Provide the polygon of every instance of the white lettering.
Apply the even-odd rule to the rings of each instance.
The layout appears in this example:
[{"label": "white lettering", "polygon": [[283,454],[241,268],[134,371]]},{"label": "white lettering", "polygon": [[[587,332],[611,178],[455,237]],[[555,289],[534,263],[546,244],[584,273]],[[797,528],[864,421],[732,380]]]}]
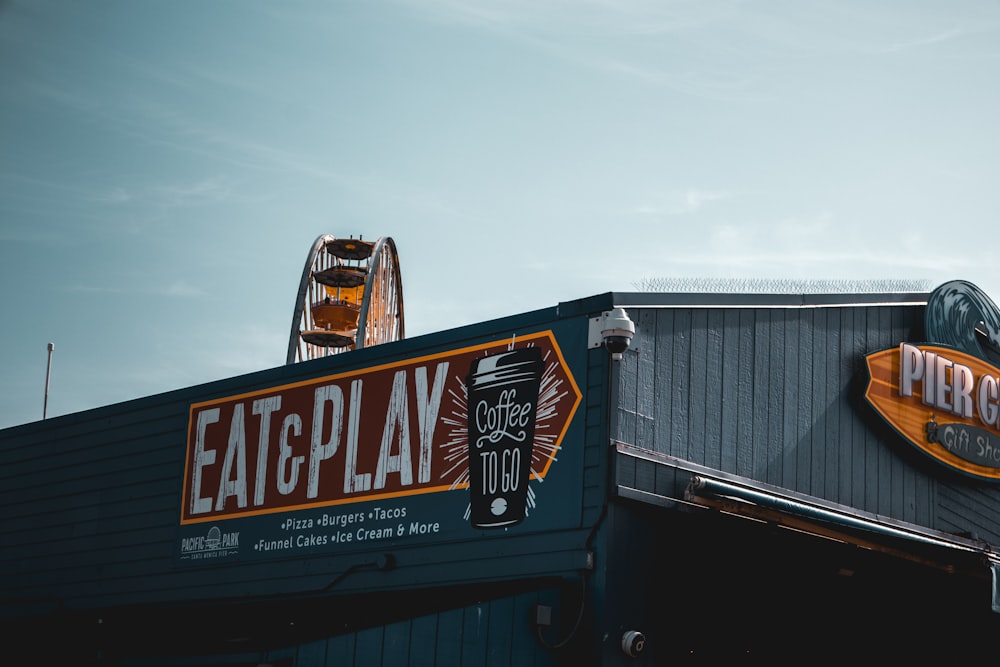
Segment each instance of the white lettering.
[{"label": "white lettering", "polygon": [[300,436],[302,431],[302,421],[298,414],[292,413],[285,417],[282,426],[279,442],[278,479],[278,491],[283,495],[287,495],[293,492],[297,484],[299,475],[299,469],[304,460],[304,456],[293,456],[293,452],[288,440],[290,429],[295,437]]},{"label": "white lettering", "polygon": [[948,381],[948,370],[952,369],[954,364],[948,359],[936,354],[934,362],[935,367],[934,371],[936,391],[935,394],[935,404],[939,409],[948,410],[952,409],[952,403],[947,394],[951,393],[952,387]]},{"label": "white lettering", "polygon": [[937,356],[934,352],[924,352],[924,370],[922,392],[922,399],[924,404],[934,407],[935,403],[935,373],[936,367],[935,360]]},{"label": "white lettering", "polygon": [[[412,463],[409,438],[408,402],[406,388],[406,370],[399,370],[394,375],[392,392],[389,400],[375,477],[375,489],[385,488],[387,474],[399,472],[401,485],[412,485]],[[399,426],[399,453],[395,455],[390,454],[397,425]]]},{"label": "white lettering", "polygon": [[[198,411],[192,429],[192,451],[188,474],[188,511],[193,515],[275,505],[285,495],[300,500],[341,496],[339,478],[343,464],[344,495],[427,484],[434,479],[435,436],[449,377],[448,360],[422,366],[393,369],[391,384],[387,373],[369,391],[368,414],[362,414],[364,381],[361,377],[320,385],[293,387],[270,394],[250,395],[224,406]],[[487,418],[497,423],[518,425],[528,417],[510,390],[501,404],[488,411]],[[496,478],[502,486],[521,483],[498,468]],[[312,401],[312,410],[292,412],[303,399]],[[381,442],[372,441],[374,430],[382,428]],[[228,441],[223,455],[222,434],[228,432]],[[384,419],[379,425],[377,412],[384,410]],[[505,459],[497,464],[506,469],[510,462]],[[331,489],[331,473],[336,480]],[[222,423],[222,412],[229,418]]]},{"label": "white lettering", "polygon": [[357,474],[357,464],[358,442],[363,382],[360,378],[352,381],[349,409],[345,467],[344,493],[352,493],[358,491],[368,491],[371,487],[371,473]]},{"label": "white lettering", "polygon": [[952,369],[952,409],[954,413],[971,419],[973,415],[973,402],[971,395],[974,388],[974,377],[972,371],[968,367],[955,363]]},{"label": "white lettering", "polygon": [[488,442],[494,444],[505,438],[519,442],[523,442],[527,436],[525,428],[528,424],[531,410],[531,401],[520,404],[515,403],[517,395],[517,390],[512,388],[501,391],[499,399],[495,405],[491,405],[486,401],[480,401],[475,408],[475,417],[477,426],[481,434],[476,443],[476,447],[480,448]]},{"label": "white lettering", "polygon": [[[315,390],[311,445],[309,461],[307,492],[307,498],[316,498],[318,494],[320,463],[332,457],[338,449],[343,423],[343,397],[342,390],[336,385],[326,385]],[[325,407],[328,402],[333,404],[331,432],[328,442],[322,442],[322,433],[324,428],[325,414]]]},{"label": "white lettering", "polygon": [[[236,496],[238,508],[245,508],[247,504],[246,481],[246,441],[244,417],[244,403],[235,404],[223,467],[223,471],[215,507],[216,512],[224,509],[226,500],[231,496]],[[232,476],[235,468],[235,478]]]},{"label": "white lettering", "polygon": [[428,523],[412,522],[409,527],[409,535],[417,534],[420,535],[431,533],[438,533],[440,530],[440,526],[439,522]]},{"label": "white lettering", "polygon": [[429,394],[427,388],[427,368],[422,366],[415,370],[417,409],[419,427],[420,449],[418,468],[418,483],[424,483],[430,481],[432,473],[431,469],[433,437],[445,384],[449,362],[442,362],[437,365],[433,384]]},{"label": "white lettering", "polygon": [[987,425],[996,426],[1000,415],[1000,387],[998,384],[997,379],[992,376],[984,375],[980,380],[977,393],[978,403],[978,410],[981,421]]},{"label": "white lettering", "polygon": [[913,383],[922,380],[924,373],[924,361],[923,352],[916,346],[905,343],[901,343],[900,348],[900,376],[899,385],[900,395],[904,397],[913,397]]},{"label": "white lettering", "polygon": [[503,494],[515,491],[519,488],[521,469],[520,463],[521,453],[518,448],[510,448],[501,450],[484,451],[480,453],[483,479],[482,495],[496,495],[498,488]]},{"label": "white lettering", "polygon": [[267,473],[267,456],[269,448],[270,419],[272,413],[280,409],[281,403],[281,396],[277,395],[254,401],[252,405],[252,414],[261,416],[258,445],[257,462],[255,478],[254,499],[254,506],[262,506],[265,500],[265,492]]},{"label": "white lettering", "polygon": [[191,500],[191,513],[196,514],[208,512],[212,510],[212,499],[201,497],[202,470],[205,466],[214,464],[216,456],[215,450],[205,451],[205,432],[208,425],[219,421],[220,413],[220,408],[213,408],[199,412],[197,420],[195,450],[193,460]]}]

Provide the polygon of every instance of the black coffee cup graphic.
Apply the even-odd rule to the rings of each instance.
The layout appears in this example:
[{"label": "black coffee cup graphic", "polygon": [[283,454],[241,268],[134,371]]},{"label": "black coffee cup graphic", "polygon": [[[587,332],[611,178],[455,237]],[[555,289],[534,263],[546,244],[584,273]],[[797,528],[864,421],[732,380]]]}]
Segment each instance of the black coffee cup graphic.
[{"label": "black coffee cup graphic", "polygon": [[539,390],[544,364],[541,350],[533,346],[479,358],[473,361],[467,380],[471,525],[476,528],[508,527],[520,523],[525,516]]}]

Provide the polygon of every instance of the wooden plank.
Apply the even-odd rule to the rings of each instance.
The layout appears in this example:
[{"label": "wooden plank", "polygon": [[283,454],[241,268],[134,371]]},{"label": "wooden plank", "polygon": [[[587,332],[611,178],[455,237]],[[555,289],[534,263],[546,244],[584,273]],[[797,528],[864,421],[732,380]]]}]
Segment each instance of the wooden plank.
[{"label": "wooden plank", "polygon": [[653,486],[642,490],[650,491],[660,496],[675,498],[682,498],[686,486],[690,480],[691,474],[681,472],[677,469],[669,466],[656,465],[654,469],[655,476]]},{"label": "wooden plank", "polygon": [[327,640],[326,653],[329,662],[325,664],[348,667],[354,665],[355,644],[357,640],[357,636],[353,632],[348,634],[338,635]]},{"label": "wooden plank", "polygon": [[542,657],[544,652],[537,643],[533,627],[528,623],[529,616],[536,605],[543,604],[554,607],[554,600],[547,597],[541,592],[534,591],[518,595],[514,598],[513,611],[513,625],[512,629],[513,637],[510,650],[510,667],[532,667],[537,664],[547,664],[550,662]]},{"label": "wooden plank", "polygon": [[674,372],[671,377],[670,394],[671,413],[669,447],[666,453],[683,458],[688,456],[688,444],[691,436],[689,407],[691,374],[691,318],[692,314],[690,310],[681,310],[674,313],[674,323],[672,343],[673,347],[673,364]]},{"label": "wooden plank", "polygon": [[411,623],[410,652],[408,664],[419,665],[433,665],[438,664],[436,652],[437,646],[438,621],[439,615],[431,614],[414,618]]},{"label": "wooden plank", "polygon": [[630,457],[621,457],[619,456],[615,458],[615,480],[617,484],[634,488],[636,484],[636,472],[637,460]]},{"label": "wooden plank", "polygon": [[841,345],[839,384],[842,394],[841,401],[840,422],[841,426],[839,443],[841,451],[840,463],[842,471],[839,502],[863,508],[864,498],[864,454],[863,443],[857,443],[855,423],[848,403],[847,388],[853,372],[853,365],[850,361],[850,356],[858,352],[855,339],[855,330],[858,308],[846,308],[841,311]]},{"label": "wooden plank", "polygon": [[[511,648],[516,639],[515,624],[515,611],[514,598],[503,598],[490,602],[489,611],[487,637],[487,647],[485,663],[486,667],[509,667],[513,664],[511,660],[512,653]],[[523,618],[516,619],[527,626],[527,612]]]},{"label": "wooden plank", "polygon": [[848,486],[849,471],[842,467],[849,464],[841,439],[843,425],[841,416],[844,408],[841,390],[842,366],[841,362],[843,315],[843,309],[826,310],[825,358],[827,362],[824,375],[826,379],[825,422],[822,436],[824,452],[824,497],[845,504],[849,495],[849,490],[845,491]]},{"label": "wooden plank", "polygon": [[408,664],[410,660],[410,645],[412,629],[411,621],[407,619],[383,626],[382,655],[382,664],[389,665],[395,665]]},{"label": "wooden plank", "polygon": [[809,474],[809,493],[824,498],[829,488],[836,489],[835,484],[828,488],[829,473],[826,469],[828,450],[832,443],[827,443],[827,430],[831,421],[829,412],[832,393],[830,380],[827,375],[828,359],[830,354],[827,321],[829,309],[813,309],[809,343],[812,349],[807,352],[811,358],[810,366],[812,375],[810,383],[811,389],[810,399],[812,422],[809,430],[808,445],[810,449]]},{"label": "wooden plank", "polygon": [[739,314],[740,329],[737,374],[737,407],[736,442],[737,449],[736,474],[747,477],[752,477],[755,468],[754,451],[755,429],[755,379],[757,360],[755,355],[756,339],[756,311],[749,309],[740,309]]},{"label": "wooden plank", "polygon": [[655,387],[655,403],[653,415],[656,427],[656,438],[655,451],[667,454],[671,453],[672,433],[674,427],[673,402],[675,367],[675,356],[674,309],[657,310],[657,321],[655,338],[656,356],[654,361]]},{"label": "wooden plank", "polygon": [[740,328],[741,311],[729,309],[723,313],[721,346],[719,355],[721,365],[719,419],[719,468],[730,473],[738,473],[738,453],[742,447],[739,437],[741,393],[740,343],[743,338]]},{"label": "wooden plank", "polygon": [[799,344],[802,326],[801,318],[806,311],[791,311],[783,318],[782,327],[785,343],[783,352],[781,390],[783,394],[781,413],[781,457],[782,466],[780,479],[783,487],[793,489],[799,489],[798,457],[800,446],[799,437],[799,416],[802,409],[800,398],[805,400],[807,388],[800,385],[802,378],[800,371],[801,363]]},{"label": "wooden plank", "polygon": [[764,393],[767,399],[767,409],[763,417],[766,421],[767,427],[765,449],[767,453],[765,481],[772,484],[781,485],[783,480],[784,386],[786,382],[784,352],[785,354],[785,333],[783,319],[785,315],[782,311],[773,311],[770,313],[771,325],[769,331],[769,370],[768,383]]},{"label": "wooden plank", "polygon": [[813,384],[813,355],[815,348],[813,317],[815,309],[801,310],[797,319],[794,352],[797,362],[797,384],[799,388],[795,400],[796,407],[792,418],[793,440],[795,449],[793,462],[794,472],[793,481],[795,489],[805,493],[812,493],[812,450],[810,436],[816,417],[813,407],[815,388]]},{"label": "wooden plank", "polygon": [[644,460],[638,460],[636,464],[636,469],[635,484],[633,488],[650,491],[654,489],[656,484],[656,475],[658,467],[656,463]]},{"label": "wooden plank", "polygon": [[637,326],[637,340],[635,341],[637,369],[637,388],[636,407],[637,429],[635,440],[637,446],[655,451],[657,427],[654,416],[657,396],[656,359],[658,349],[655,343],[656,339],[657,311],[647,309],[639,311]]},{"label": "wooden plank", "polygon": [[754,325],[754,374],[752,394],[753,398],[753,412],[752,421],[753,427],[752,442],[753,463],[750,478],[766,481],[768,473],[768,444],[769,435],[767,419],[770,370],[771,310],[757,310]]},{"label": "wooden plank", "polygon": [[481,603],[464,608],[463,614],[461,664],[466,665],[479,665],[484,664],[488,642],[488,629],[490,618],[490,605]]},{"label": "wooden plank", "polygon": [[706,430],[706,403],[708,399],[707,378],[707,341],[708,337],[707,314],[704,309],[692,310],[689,336],[690,342],[687,388],[689,399],[688,407],[687,446],[683,456],[688,460],[704,465],[706,460],[707,435]]},{"label": "wooden plank", "polygon": [[[326,665],[328,662],[328,652],[329,642],[325,640],[307,642],[300,644],[295,652],[295,659],[294,664],[303,666],[308,665]],[[329,661],[332,662],[334,656],[329,656]],[[336,664],[340,665],[344,662],[337,661]]]},{"label": "wooden plank", "polygon": [[[864,446],[865,474],[864,485],[865,489],[863,509],[887,515],[891,510],[887,502],[889,496],[886,488],[889,482],[889,471],[883,461],[884,447],[876,447],[869,428],[858,429],[857,436]],[[858,370],[860,370],[864,356],[869,352],[877,349],[878,330],[880,326],[880,314],[878,310],[863,309],[863,324],[858,329],[858,334],[863,337],[860,342],[859,348],[852,357],[858,358]],[[860,420],[854,419],[859,428],[862,426]]]},{"label": "wooden plank", "polygon": [[383,648],[383,642],[385,631],[384,626],[374,626],[376,627],[366,628],[356,632],[355,655],[358,662],[362,661],[367,664],[382,664]]},{"label": "wooden plank", "polygon": [[[636,444],[638,427],[636,420],[636,414],[638,410],[638,392],[637,379],[638,365],[637,354],[633,351],[626,351],[619,362],[614,362],[617,366],[618,388],[617,386],[618,404],[615,408],[615,412],[618,422],[615,429],[619,440],[632,444]],[[612,371],[612,378],[616,373]]]},{"label": "wooden plank", "polygon": [[719,469],[722,464],[722,449],[725,445],[721,440],[723,413],[723,353],[724,317],[722,311],[714,309],[706,312],[707,320],[705,326],[705,358],[703,382],[704,388],[704,399],[701,406],[702,418],[704,426],[704,461],[706,465]]},{"label": "wooden plank", "polygon": [[437,638],[436,654],[437,658],[437,664],[444,665],[462,665],[462,651],[464,638],[463,625],[465,611],[461,609],[444,611],[438,615]]}]

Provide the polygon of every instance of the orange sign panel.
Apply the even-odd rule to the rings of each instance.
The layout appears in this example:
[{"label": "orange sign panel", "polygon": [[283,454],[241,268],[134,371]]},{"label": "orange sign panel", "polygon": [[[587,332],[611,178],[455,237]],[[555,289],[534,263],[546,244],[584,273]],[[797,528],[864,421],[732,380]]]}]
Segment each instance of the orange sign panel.
[{"label": "orange sign panel", "polygon": [[[478,345],[195,404],[190,409],[181,524],[193,523],[461,489],[480,486],[495,526],[516,510],[513,491],[525,491],[528,480],[546,478],[582,396],[551,331],[544,332]],[[475,380],[476,405],[471,405],[467,384]],[[508,441],[521,448],[496,446]]]},{"label": "orange sign panel", "polygon": [[870,378],[865,394],[866,399],[879,415],[910,443],[940,463],[974,477],[994,481],[1000,480],[1000,370],[983,360],[947,346],[902,343],[899,347],[870,354],[866,358]]}]

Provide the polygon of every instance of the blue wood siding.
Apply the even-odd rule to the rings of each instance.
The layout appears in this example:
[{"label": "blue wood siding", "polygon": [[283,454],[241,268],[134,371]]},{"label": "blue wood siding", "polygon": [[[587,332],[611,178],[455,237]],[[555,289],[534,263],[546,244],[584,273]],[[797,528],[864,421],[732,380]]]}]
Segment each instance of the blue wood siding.
[{"label": "blue wood siding", "polygon": [[[923,341],[923,305],[865,305],[855,306],[787,308],[628,308],[638,330],[633,348],[625,354],[618,383],[619,400],[615,434],[621,442],[827,500],[939,530],[974,535],[991,542],[1000,542],[1000,487],[962,477],[930,462],[885,428],[863,400],[864,355],[910,341]],[[663,487],[676,497],[678,490],[667,483]]]},{"label": "blue wood siding", "polygon": [[120,657],[123,667],[181,667],[185,665],[254,665],[264,663],[293,667],[347,667],[400,666],[428,667],[442,665],[461,667],[542,667],[559,663],[560,654],[545,649],[538,643],[528,620],[536,603],[557,607],[559,590],[541,589],[431,614],[418,615],[389,623],[265,650],[209,654],[144,655],[126,652]]},{"label": "blue wood siding", "polygon": [[[505,319],[310,362],[286,366],[0,431],[0,617],[30,631],[64,629],[80,640],[80,646],[61,645],[71,659],[111,650],[127,665],[254,664],[265,659],[277,665],[548,665],[553,657],[538,642],[529,619],[532,606],[542,599],[559,614],[559,583],[591,568],[595,525],[601,520],[608,496],[608,364],[605,350],[586,350],[589,312],[609,309],[609,296]],[[580,504],[559,499],[559,529],[490,534],[488,538],[399,543],[392,546],[393,566],[383,570],[363,564],[372,559],[359,549],[266,560],[247,558],[216,566],[181,565],[178,561],[178,539],[189,413],[192,404],[424,356],[509,336],[548,329],[555,331],[583,396],[563,445],[559,484],[578,485]],[[171,655],[169,637],[149,654],[130,649],[125,639],[104,645],[90,630],[101,616],[104,630],[129,622],[132,609],[173,628],[171,615],[208,606],[224,618],[244,603],[263,604],[262,616],[280,612],[272,606],[319,599],[337,604],[347,598],[367,615],[349,631],[340,626],[302,641],[269,642],[267,651],[244,655],[211,634],[197,641],[221,643],[208,653]],[[444,589],[463,591],[460,600],[434,598]],[[368,609],[372,595],[382,606]]]}]

